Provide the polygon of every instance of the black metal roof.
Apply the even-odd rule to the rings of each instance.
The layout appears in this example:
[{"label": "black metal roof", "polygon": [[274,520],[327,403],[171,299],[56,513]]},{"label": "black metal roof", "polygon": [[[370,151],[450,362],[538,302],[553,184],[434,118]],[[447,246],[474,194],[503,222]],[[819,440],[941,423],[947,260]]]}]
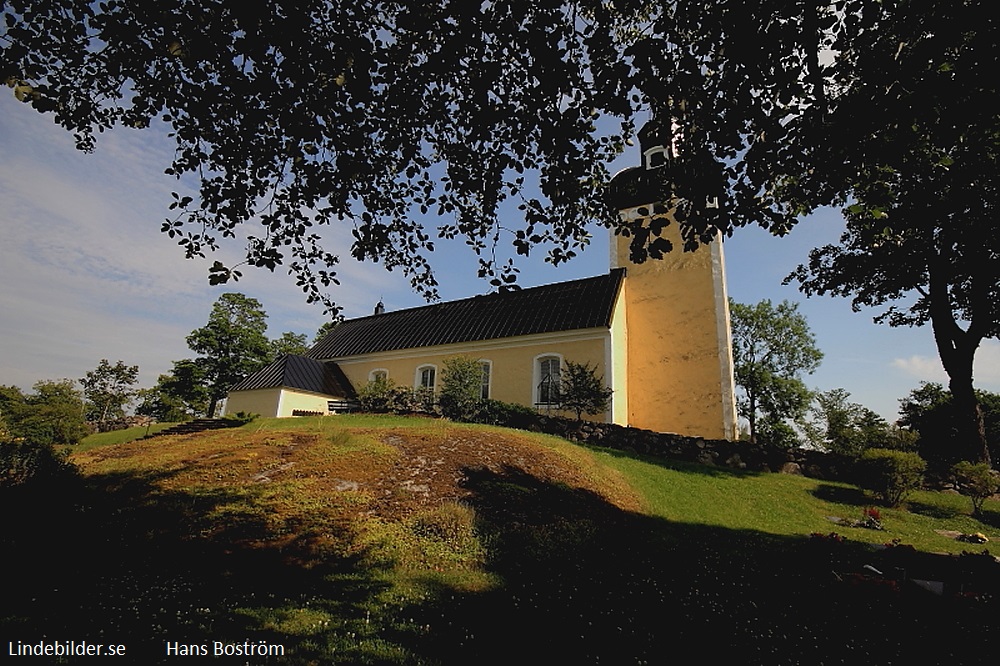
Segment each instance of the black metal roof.
[{"label": "black metal roof", "polygon": [[283,387],[296,389],[338,397],[353,398],[355,394],[351,383],[335,362],[325,362],[299,355],[284,355],[254,374],[233,386],[230,390],[236,391]]},{"label": "black metal roof", "polygon": [[606,275],[509,292],[498,293],[347,320],[333,327],[328,334],[306,354],[316,359],[334,359],[370,353],[572,330],[610,326],[612,313],[624,275],[624,269],[618,268]]}]

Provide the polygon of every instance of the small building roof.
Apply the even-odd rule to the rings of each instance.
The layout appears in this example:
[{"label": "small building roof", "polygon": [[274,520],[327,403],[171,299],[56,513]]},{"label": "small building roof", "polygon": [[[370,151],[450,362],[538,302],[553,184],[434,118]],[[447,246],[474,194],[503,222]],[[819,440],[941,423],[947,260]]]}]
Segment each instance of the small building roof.
[{"label": "small building roof", "polygon": [[233,386],[229,391],[242,391],[281,387],[302,390],[314,393],[349,398],[353,398],[355,393],[349,380],[335,362],[325,362],[299,355],[284,355],[267,366]]},{"label": "small building roof", "polygon": [[492,294],[347,320],[333,327],[327,335],[308,352],[307,356],[316,359],[333,359],[371,353],[563,331],[610,326],[612,314],[624,276],[624,269],[618,268],[605,275],[514,291]]}]

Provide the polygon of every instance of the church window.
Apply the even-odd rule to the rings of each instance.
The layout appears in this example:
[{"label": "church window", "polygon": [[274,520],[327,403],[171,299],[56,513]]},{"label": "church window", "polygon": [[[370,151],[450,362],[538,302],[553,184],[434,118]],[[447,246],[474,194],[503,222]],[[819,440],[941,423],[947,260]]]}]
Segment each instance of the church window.
[{"label": "church window", "polygon": [[480,399],[485,400],[490,399],[490,389],[491,371],[492,361],[480,361],[482,373],[481,376],[480,395]]},{"label": "church window", "polygon": [[536,362],[535,375],[537,379],[536,384],[536,403],[543,405],[557,404],[559,400],[561,369],[561,358],[557,355],[545,355],[537,358]]},{"label": "church window", "polygon": [[425,365],[417,368],[416,381],[416,387],[418,388],[435,389],[436,381],[436,367],[432,365]]}]

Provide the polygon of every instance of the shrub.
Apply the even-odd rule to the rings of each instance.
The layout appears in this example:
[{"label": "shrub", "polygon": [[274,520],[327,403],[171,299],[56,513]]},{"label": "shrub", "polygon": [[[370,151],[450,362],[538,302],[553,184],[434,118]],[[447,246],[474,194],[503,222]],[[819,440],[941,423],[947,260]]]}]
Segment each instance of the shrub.
[{"label": "shrub", "polygon": [[861,455],[862,486],[873,492],[890,506],[898,506],[913,491],[921,486],[926,465],[925,461],[916,453],[884,449],[869,449]]},{"label": "shrub", "polygon": [[440,398],[440,407],[443,415],[452,419],[467,421],[472,419],[481,400],[483,373],[482,363],[474,358],[466,356],[449,357],[443,361],[444,368]]},{"label": "shrub", "polygon": [[478,403],[477,408],[471,419],[473,422],[494,425],[526,429],[538,421],[538,414],[531,408],[520,404],[488,399]]},{"label": "shrub", "polygon": [[561,377],[560,394],[560,408],[575,412],[577,420],[581,420],[583,414],[595,415],[607,411],[612,393],[612,389],[605,386],[603,378],[596,375],[596,369],[587,364],[579,364],[566,360],[566,367]]},{"label": "shrub", "polygon": [[392,410],[393,397],[396,390],[395,384],[391,379],[380,375],[360,388],[358,392],[358,397],[362,411],[376,413],[384,413]]},{"label": "shrub", "polygon": [[76,467],[67,460],[65,453],[58,452],[51,444],[21,440],[0,442],[0,488],[32,485],[66,478],[75,475]]},{"label": "shrub", "polygon": [[972,516],[981,517],[983,505],[986,499],[997,492],[1000,487],[1000,474],[991,469],[987,463],[972,463],[968,461],[961,461],[953,466],[952,470],[959,492],[970,498],[973,508]]},{"label": "shrub", "polygon": [[416,389],[412,393],[412,410],[425,413],[432,414],[437,413],[437,397],[433,389],[428,387],[421,387]]},{"label": "shrub", "polygon": [[244,425],[251,422],[259,417],[260,414],[243,411],[239,411],[235,413],[227,415],[224,418],[235,425]]}]

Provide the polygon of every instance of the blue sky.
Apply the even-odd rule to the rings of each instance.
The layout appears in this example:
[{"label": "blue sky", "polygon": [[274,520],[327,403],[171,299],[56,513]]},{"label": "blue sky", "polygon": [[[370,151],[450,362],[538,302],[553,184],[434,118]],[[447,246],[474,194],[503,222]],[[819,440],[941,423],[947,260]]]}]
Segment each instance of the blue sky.
[{"label": "blue sky", "polygon": [[[76,152],[70,135],[16,100],[3,88],[0,97],[0,381],[27,389],[38,379],[80,378],[103,358],[140,365],[140,385],[149,386],[178,359],[192,355],[183,340],[190,331],[204,324],[213,302],[225,291],[240,291],[259,300],[268,314],[271,338],[285,331],[306,333],[310,339],[324,320],[321,306],[309,306],[291,278],[281,272],[248,270],[238,283],[217,287],[207,285],[207,270],[212,260],[238,261],[240,247],[230,244],[209,260],[184,260],[181,249],[159,231],[178,183],[163,173],[173,154],[169,141],[155,131],[117,130],[100,136],[95,154]],[[764,299],[797,301],[826,357],[818,372],[805,378],[810,387],[822,390],[843,387],[858,401],[891,419],[896,417],[898,401],[922,380],[946,382],[928,329],[894,329],[872,323],[873,312],[853,313],[846,299],[827,297],[806,298],[793,286],[782,286],[781,281],[816,246],[837,241],[844,221],[832,209],[809,217],[785,238],[774,238],[759,229],[740,229],[725,244],[729,293],[737,301],[751,303]],[[328,233],[329,245],[341,254],[339,299],[348,317],[367,315],[381,297],[389,310],[422,305],[402,275],[349,259],[349,233],[332,228]],[[592,245],[570,264],[554,268],[533,257],[520,263],[522,287],[600,274],[608,269],[607,233],[597,229]],[[475,278],[476,258],[459,244],[439,246],[435,262],[444,300],[488,292],[488,284]],[[1000,343],[990,340],[980,349],[976,370],[977,387],[1000,392]],[[638,163],[638,148],[617,167]]]}]

